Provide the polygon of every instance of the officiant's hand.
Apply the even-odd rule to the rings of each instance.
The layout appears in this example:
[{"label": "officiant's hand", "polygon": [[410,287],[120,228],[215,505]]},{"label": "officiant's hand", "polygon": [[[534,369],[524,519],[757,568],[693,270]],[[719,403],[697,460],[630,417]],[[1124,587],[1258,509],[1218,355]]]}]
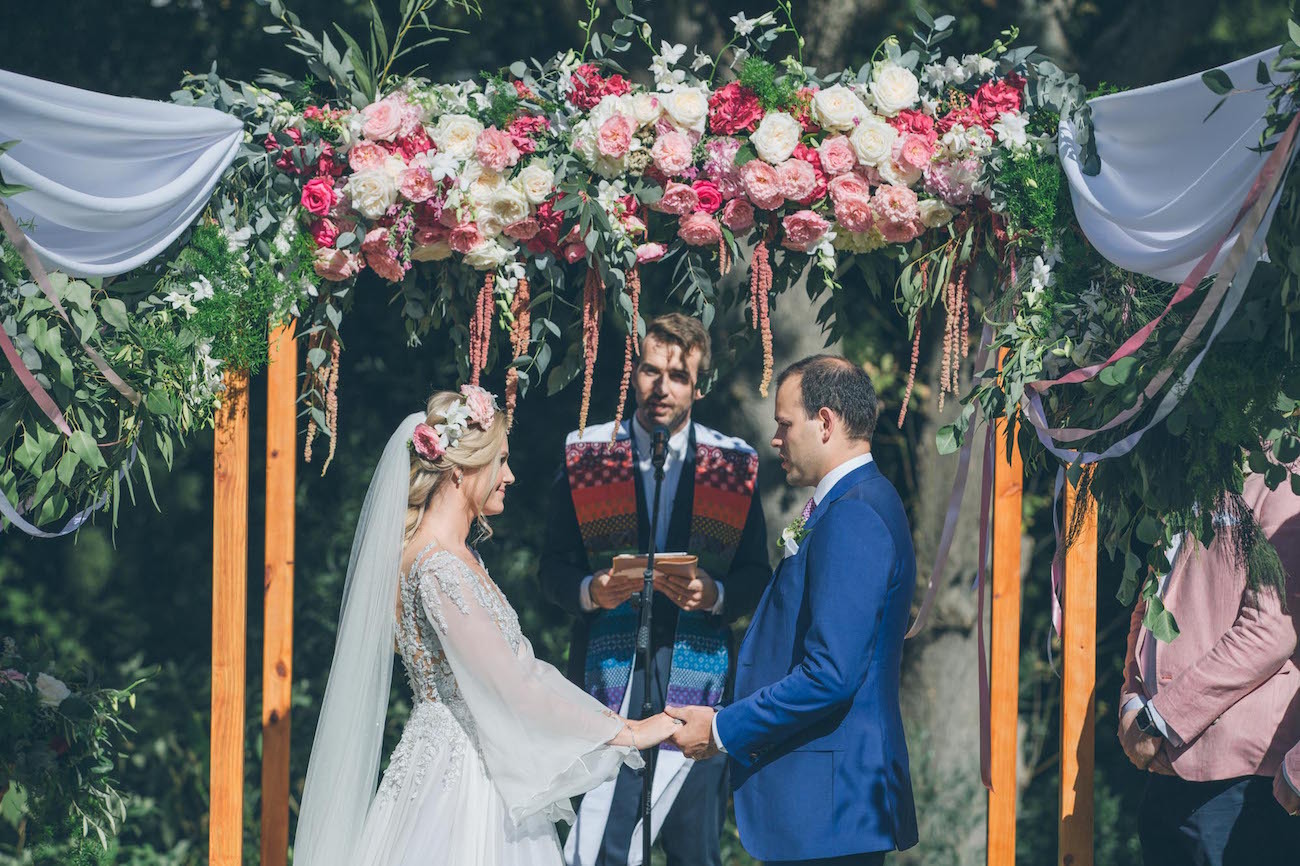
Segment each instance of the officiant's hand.
[{"label": "officiant's hand", "polygon": [[602,569],[594,574],[590,587],[591,600],[598,608],[611,609],[618,607],[642,589],[643,577],[628,572],[613,573],[608,569]]},{"label": "officiant's hand", "polygon": [[718,590],[716,582],[705,570],[696,568],[694,578],[656,572],[655,577],[655,589],[664,594],[683,611],[710,610],[717,604]]},{"label": "officiant's hand", "polygon": [[665,713],[685,723],[673,733],[672,741],[689,758],[697,761],[704,760],[720,753],[714,741],[712,728],[715,711],[710,707],[690,706],[688,707],[665,707]]}]

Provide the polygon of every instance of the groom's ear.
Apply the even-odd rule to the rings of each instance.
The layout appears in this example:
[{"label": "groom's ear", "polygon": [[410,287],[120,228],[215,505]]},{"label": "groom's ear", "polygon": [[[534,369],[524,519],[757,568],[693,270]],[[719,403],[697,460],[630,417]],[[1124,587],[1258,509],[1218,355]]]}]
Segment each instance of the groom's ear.
[{"label": "groom's ear", "polygon": [[821,436],[823,443],[828,443],[836,426],[840,423],[840,419],[836,416],[834,412],[827,407],[821,407],[818,411],[817,416],[822,429]]}]

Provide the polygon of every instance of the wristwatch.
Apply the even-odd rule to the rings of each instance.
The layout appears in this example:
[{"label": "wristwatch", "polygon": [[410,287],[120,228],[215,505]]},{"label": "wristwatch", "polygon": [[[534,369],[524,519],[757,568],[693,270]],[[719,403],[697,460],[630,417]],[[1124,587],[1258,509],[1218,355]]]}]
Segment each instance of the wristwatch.
[{"label": "wristwatch", "polygon": [[1162,737],[1161,733],[1151,716],[1149,709],[1145,704],[1138,711],[1135,717],[1135,724],[1139,731],[1145,735],[1153,737]]}]

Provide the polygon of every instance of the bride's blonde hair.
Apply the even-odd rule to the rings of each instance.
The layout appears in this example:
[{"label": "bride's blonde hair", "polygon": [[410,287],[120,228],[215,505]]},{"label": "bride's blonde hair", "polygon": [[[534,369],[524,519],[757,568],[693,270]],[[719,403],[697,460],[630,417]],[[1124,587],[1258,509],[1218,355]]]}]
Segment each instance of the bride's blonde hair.
[{"label": "bride's blonde hair", "polygon": [[[455,443],[436,460],[428,460],[411,447],[410,454],[411,462],[408,507],[405,527],[404,542],[409,543],[432,498],[453,475],[457,469],[466,473],[489,467],[491,474],[484,502],[473,503],[475,518],[484,538],[491,536],[491,529],[482,512],[486,500],[496,488],[501,465],[497,459],[507,436],[506,414],[498,408],[487,431],[472,422]],[[465,398],[461,393],[441,391],[432,395],[427,402],[425,423],[430,427],[445,423],[448,411]]]}]

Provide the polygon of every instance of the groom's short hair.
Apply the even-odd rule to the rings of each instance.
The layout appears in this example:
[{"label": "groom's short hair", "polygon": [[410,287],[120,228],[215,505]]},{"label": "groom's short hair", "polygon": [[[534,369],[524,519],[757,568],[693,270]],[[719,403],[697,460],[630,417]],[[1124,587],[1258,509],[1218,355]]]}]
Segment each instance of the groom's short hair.
[{"label": "groom's short hair", "polygon": [[799,376],[803,407],[807,417],[813,417],[824,407],[841,416],[847,434],[851,439],[870,440],[873,436],[878,414],[878,398],[870,377],[862,368],[840,355],[819,354],[796,361],[781,372],[777,382],[778,389],[790,376]]}]

